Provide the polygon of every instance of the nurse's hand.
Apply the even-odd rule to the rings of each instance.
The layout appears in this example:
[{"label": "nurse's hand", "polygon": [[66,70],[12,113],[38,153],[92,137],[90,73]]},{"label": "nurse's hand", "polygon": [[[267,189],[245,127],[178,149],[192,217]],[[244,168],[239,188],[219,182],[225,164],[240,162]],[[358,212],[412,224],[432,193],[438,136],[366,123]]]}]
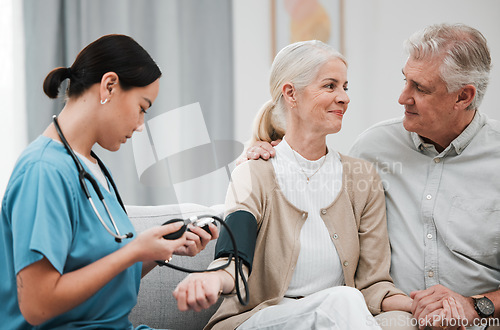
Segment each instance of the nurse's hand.
[{"label": "nurse's hand", "polygon": [[218,298],[223,292],[228,293],[232,291],[234,287],[234,281],[231,275],[223,270],[218,270],[220,271],[201,273],[194,273],[187,276],[183,281],[179,283],[173,294],[178,303],[178,309],[181,311],[193,310],[197,312],[208,308],[217,302]]},{"label": "nurse's hand", "polygon": [[182,235],[180,238],[173,240],[163,238],[163,236],[174,232],[180,229],[184,223],[180,222],[175,222],[167,225],[152,227],[138,235],[137,238],[124,247],[132,251],[133,251],[136,261],[140,261],[169,260],[177,249],[185,245],[187,241],[186,235]]},{"label": "nurse's hand", "polygon": [[190,231],[186,231],[185,235],[186,239],[186,243],[175,250],[173,254],[179,255],[192,256],[196,255],[203,250],[210,241],[219,237],[219,232],[217,228],[214,224],[209,224],[209,227],[211,234],[207,232],[203,229],[199,227],[195,226],[189,226]]}]

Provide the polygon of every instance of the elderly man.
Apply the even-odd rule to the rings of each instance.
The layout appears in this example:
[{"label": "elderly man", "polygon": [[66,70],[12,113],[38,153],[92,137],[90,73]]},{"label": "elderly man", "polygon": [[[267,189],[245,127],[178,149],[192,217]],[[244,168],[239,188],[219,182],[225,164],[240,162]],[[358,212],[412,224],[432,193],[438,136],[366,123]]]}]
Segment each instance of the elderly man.
[{"label": "elderly man", "polygon": [[[500,314],[500,172],[500,122],[489,119],[478,110],[488,84],[491,61],[486,41],[480,32],[468,26],[440,24],[428,27],[412,36],[405,44],[409,57],[403,69],[405,86],[399,99],[405,110],[403,118],[379,123],[361,134],[351,150],[350,155],[371,161],[376,165],[386,192],[388,228],[392,251],[391,274],[396,285],[413,298],[412,313],[420,321],[433,318],[441,313],[445,298],[453,297],[462,307],[469,326],[489,323],[498,325]],[[248,150],[247,157],[252,158],[260,156],[266,158],[274,152],[269,144],[261,142]]]}]

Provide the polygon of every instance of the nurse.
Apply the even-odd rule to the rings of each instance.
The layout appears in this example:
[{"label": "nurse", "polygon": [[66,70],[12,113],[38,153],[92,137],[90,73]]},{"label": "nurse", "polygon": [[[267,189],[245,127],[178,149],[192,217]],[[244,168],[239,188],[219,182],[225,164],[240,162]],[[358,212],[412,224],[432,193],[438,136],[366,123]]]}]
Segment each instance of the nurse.
[{"label": "nurse", "polygon": [[[70,68],[56,68],[47,75],[43,85],[44,91],[50,98],[57,98],[61,83],[69,78],[66,94],[67,102],[58,117],[21,155],[12,174],[3,199],[0,220],[0,293],[2,325],[10,329],[23,329],[37,326],[41,329],[71,328],[76,327],[126,329],[133,328],[127,317],[136,303],[140,279],[156,265],[155,260],[168,260],[173,254],[193,256],[205,248],[208,242],[218,236],[217,228],[211,224],[211,235],[200,228],[195,228],[176,240],[165,240],[162,236],[180,229],[181,223],[155,227],[137,235],[123,208],[119,195],[105,166],[99,163],[91,148],[97,143],[106,150],[115,151],[136,132],[142,129],[145,115],[158,95],[161,71],[146,51],[130,37],[122,35],[106,35],[83,48]],[[91,205],[80,185],[77,159],[96,182],[97,189],[93,188],[87,178],[85,182],[96,208]],[[76,160],[70,156],[70,150],[63,145],[64,138],[75,153]],[[108,209],[99,200],[95,190],[101,191]],[[97,214],[101,217],[106,228],[101,223]]]}]

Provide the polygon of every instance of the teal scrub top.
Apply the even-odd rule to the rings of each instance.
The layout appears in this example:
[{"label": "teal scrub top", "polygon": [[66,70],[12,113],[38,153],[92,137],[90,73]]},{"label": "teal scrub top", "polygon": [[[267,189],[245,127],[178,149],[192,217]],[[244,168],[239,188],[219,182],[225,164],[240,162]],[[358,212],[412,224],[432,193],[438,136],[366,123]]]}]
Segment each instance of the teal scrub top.
[{"label": "teal scrub top", "polygon": [[[119,243],[106,231],[95,214],[80,185],[77,169],[72,159],[62,145],[45,136],[39,136],[21,155],[10,178],[2,203],[0,219],[0,299],[1,303],[0,314],[1,325],[11,329],[33,328],[25,320],[18,307],[16,279],[16,273],[45,256],[59,273],[64,274],[81,268],[123,247],[131,239],[126,239]],[[136,303],[140,283],[142,263],[138,263],[118,275],[88,300],[71,310],[50,320],[35,328],[40,329],[81,328],[79,329],[129,329],[133,327],[127,316]],[[121,233],[135,232],[133,226],[117,200],[116,195],[111,186],[111,194],[100,185],[101,191]],[[90,184],[86,183],[99,212],[109,228],[113,228],[105,209]],[[90,172],[83,163],[85,170]]]}]

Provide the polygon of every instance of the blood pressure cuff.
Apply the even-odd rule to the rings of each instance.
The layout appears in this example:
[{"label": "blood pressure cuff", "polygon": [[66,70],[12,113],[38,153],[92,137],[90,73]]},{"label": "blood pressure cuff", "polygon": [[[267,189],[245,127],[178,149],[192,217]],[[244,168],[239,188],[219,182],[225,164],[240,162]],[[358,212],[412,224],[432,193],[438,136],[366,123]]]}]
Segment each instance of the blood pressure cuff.
[{"label": "blood pressure cuff", "polygon": [[[232,213],[226,217],[225,222],[232,232],[236,242],[239,257],[248,268],[250,273],[251,273],[257,235],[257,222],[254,216],[249,212],[240,210]],[[215,259],[234,255],[234,250],[232,242],[227,230],[224,225],[221,229],[215,248]]]}]

